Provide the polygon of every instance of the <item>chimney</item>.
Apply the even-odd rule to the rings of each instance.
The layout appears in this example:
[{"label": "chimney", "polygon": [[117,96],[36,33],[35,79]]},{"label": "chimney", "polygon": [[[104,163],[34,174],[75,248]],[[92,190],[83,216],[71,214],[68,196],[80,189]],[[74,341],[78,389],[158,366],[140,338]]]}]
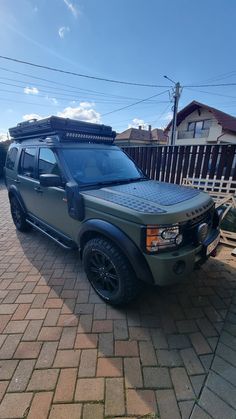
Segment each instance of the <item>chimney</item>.
[{"label": "chimney", "polygon": [[152,134],[151,129],[152,129],[151,125],[148,126],[149,136],[150,141],[152,138]]},{"label": "chimney", "polygon": [[142,130],[142,126],[140,124],[139,126],[139,130]]}]

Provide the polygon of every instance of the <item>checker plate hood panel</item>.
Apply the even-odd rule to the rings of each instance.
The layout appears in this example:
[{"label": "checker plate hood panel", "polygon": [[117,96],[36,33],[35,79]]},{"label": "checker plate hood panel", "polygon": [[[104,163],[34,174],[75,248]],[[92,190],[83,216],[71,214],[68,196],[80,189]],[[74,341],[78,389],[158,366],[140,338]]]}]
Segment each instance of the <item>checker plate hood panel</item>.
[{"label": "checker plate hood panel", "polygon": [[121,185],[107,187],[83,192],[83,194],[91,196],[126,207],[139,212],[152,213],[164,213],[168,211],[168,208],[162,208],[165,207],[169,207],[191,199],[199,195],[200,191],[190,188],[168,183],[153,181],[148,181],[138,182]]}]

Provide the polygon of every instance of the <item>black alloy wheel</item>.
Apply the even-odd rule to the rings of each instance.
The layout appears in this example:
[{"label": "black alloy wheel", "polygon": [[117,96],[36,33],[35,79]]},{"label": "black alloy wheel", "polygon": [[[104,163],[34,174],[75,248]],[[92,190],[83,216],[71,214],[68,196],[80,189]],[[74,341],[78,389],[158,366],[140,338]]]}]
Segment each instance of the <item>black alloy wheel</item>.
[{"label": "black alloy wheel", "polygon": [[83,261],[86,274],[91,284],[100,297],[111,304],[118,305],[126,303],[135,298],[140,290],[140,282],[136,277],[128,261],[121,251],[111,242],[104,238],[98,237],[90,240],[86,243],[83,253]]}]

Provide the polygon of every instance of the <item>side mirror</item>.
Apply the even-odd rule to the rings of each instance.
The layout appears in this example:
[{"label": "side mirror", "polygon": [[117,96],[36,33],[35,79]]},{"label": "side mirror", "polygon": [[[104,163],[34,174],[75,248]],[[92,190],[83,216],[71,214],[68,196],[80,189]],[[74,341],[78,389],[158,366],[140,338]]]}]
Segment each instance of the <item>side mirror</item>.
[{"label": "side mirror", "polygon": [[62,181],[60,177],[60,176],[52,174],[43,174],[39,176],[40,185],[43,187],[55,187],[62,186]]}]

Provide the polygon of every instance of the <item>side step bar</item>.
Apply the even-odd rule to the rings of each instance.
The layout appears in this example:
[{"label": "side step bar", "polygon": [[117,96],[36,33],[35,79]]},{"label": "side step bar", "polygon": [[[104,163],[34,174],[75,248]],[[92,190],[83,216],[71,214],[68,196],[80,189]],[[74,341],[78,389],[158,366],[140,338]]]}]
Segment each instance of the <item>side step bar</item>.
[{"label": "side step bar", "polygon": [[67,250],[75,249],[74,248],[73,246],[69,246],[65,244],[59,239],[55,237],[45,230],[39,226],[35,223],[28,219],[26,219],[27,223],[31,225],[31,226],[45,235],[51,239],[63,248]]}]

